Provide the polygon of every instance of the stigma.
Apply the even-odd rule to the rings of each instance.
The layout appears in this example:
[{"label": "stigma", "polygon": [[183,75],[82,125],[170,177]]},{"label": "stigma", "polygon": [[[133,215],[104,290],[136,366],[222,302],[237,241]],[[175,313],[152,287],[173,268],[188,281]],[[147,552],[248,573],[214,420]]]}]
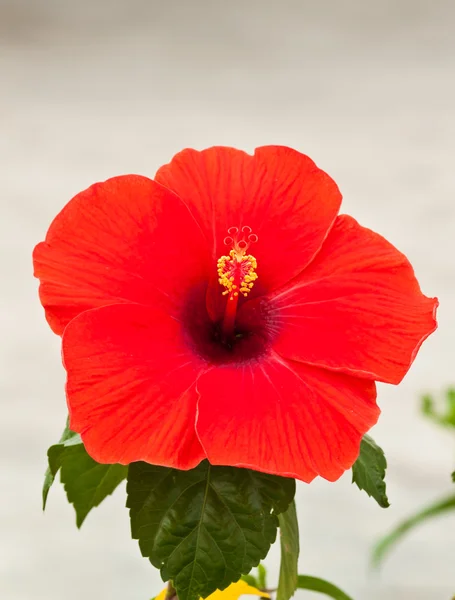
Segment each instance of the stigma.
[{"label": "stigma", "polygon": [[237,300],[241,293],[246,298],[251,291],[258,276],[256,272],[257,266],[257,261],[255,257],[247,252],[251,244],[256,243],[258,239],[257,235],[253,233],[249,226],[243,226],[240,230],[236,227],[232,227],[228,229],[228,235],[224,240],[224,245],[232,247],[228,254],[220,257],[217,262],[217,271],[219,284],[225,288],[222,294],[229,297],[230,301]]}]

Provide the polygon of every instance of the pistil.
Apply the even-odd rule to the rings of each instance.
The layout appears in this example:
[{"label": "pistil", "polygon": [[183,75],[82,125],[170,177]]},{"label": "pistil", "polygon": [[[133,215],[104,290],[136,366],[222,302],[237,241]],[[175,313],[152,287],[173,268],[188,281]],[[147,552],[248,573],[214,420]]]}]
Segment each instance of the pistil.
[{"label": "pistil", "polygon": [[235,323],[240,295],[247,297],[254,285],[255,281],[258,277],[256,273],[257,263],[256,258],[246,252],[250,244],[255,243],[258,239],[256,235],[251,233],[251,228],[245,225],[239,233],[239,228],[233,227],[228,230],[229,236],[224,240],[224,244],[232,247],[228,255],[222,256],[218,259],[217,266],[217,271],[220,285],[226,288],[222,293],[227,299],[224,316],[222,324],[222,333],[225,340],[227,341],[233,337],[235,332]]},{"label": "pistil", "polygon": [[222,333],[223,337],[226,341],[232,338],[234,334],[238,303],[239,296],[236,291],[232,296],[230,296],[226,304],[222,325]]}]

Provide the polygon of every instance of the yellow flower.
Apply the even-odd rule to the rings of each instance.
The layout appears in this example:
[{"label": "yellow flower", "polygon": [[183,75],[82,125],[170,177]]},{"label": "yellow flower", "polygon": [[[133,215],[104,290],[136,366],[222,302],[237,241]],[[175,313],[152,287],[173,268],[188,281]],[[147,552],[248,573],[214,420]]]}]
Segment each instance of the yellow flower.
[{"label": "yellow flower", "polygon": [[[263,598],[270,598],[269,594],[261,591],[256,588],[249,585],[244,580],[239,580],[237,583],[233,583],[224,590],[223,591],[217,590],[205,599],[208,600],[238,600],[241,595],[254,595]],[[165,600],[166,597],[167,587],[156,596],[155,600]]]}]

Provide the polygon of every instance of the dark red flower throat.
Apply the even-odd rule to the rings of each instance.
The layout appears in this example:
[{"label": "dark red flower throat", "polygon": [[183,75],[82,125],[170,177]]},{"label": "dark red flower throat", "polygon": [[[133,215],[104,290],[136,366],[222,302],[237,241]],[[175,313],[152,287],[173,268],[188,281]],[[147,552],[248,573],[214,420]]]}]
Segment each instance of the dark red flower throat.
[{"label": "dark red flower throat", "polygon": [[[217,260],[216,267],[217,279],[212,278],[207,287],[193,294],[191,299],[187,304],[184,320],[188,335],[188,342],[201,358],[213,364],[240,362],[256,359],[265,354],[272,340],[271,328],[267,327],[266,310],[266,299],[250,303],[254,310],[242,310],[252,294],[258,275],[258,264],[255,256],[249,253],[250,249],[258,240],[258,236],[253,232],[251,226],[230,227],[223,242],[228,252]],[[254,301],[258,294],[253,294]]]}]

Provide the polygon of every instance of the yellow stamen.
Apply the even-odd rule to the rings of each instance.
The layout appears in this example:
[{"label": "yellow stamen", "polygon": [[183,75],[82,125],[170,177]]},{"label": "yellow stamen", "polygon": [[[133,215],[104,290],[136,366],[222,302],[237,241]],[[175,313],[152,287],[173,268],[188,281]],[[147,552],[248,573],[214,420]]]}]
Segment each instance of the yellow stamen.
[{"label": "yellow stamen", "polygon": [[236,251],[231,251],[230,255],[220,257],[217,263],[218,283],[227,289],[222,294],[238,295],[237,289],[246,297],[254,286],[254,282],[258,277],[256,272],[257,262],[254,256],[248,254],[240,255]]}]

